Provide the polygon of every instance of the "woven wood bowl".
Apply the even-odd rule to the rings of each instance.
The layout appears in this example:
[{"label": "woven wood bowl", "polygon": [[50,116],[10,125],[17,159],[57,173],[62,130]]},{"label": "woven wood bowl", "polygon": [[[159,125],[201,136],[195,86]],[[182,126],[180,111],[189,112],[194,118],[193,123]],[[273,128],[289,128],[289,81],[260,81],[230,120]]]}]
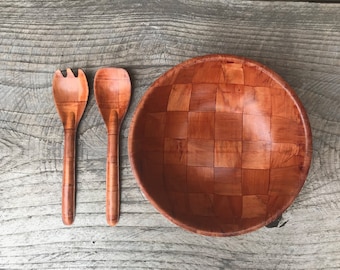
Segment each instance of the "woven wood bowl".
[{"label": "woven wood bowl", "polygon": [[273,221],[291,204],[304,184],[311,161],[311,132],[307,116],[301,103],[292,89],[275,73],[259,63],[243,58],[227,55],[209,55],[188,60],[171,69],[154,82],[140,102],[133,118],[129,136],[129,151],[131,164],[138,183],[148,199],[163,215],[176,224],[184,228],[197,233],[212,236],[230,236],[252,231]]}]

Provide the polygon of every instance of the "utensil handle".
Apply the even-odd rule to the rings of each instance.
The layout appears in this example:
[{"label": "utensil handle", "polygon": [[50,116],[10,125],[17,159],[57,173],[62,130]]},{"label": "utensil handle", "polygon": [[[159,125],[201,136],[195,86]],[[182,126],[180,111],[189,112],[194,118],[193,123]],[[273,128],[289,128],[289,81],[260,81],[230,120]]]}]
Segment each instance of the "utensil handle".
[{"label": "utensil handle", "polygon": [[64,155],[63,170],[62,193],[62,220],[65,225],[70,225],[73,223],[75,214],[75,141],[76,129],[65,129],[64,134],[65,138],[64,139]]},{"label": "utensil handle", "polygon": [[108,130],[108,139],[107,154],[106,177],[106,218],[107,222],[110,226],[114,226],[117,224],[119,217],[120,204],[119,203],[120,199],[119,182],[119,170],[118,166],[119,162],[119,138],[118,129],[119,131],[118,122],[118,117],[116,112],[112,116],[112,124]]}]

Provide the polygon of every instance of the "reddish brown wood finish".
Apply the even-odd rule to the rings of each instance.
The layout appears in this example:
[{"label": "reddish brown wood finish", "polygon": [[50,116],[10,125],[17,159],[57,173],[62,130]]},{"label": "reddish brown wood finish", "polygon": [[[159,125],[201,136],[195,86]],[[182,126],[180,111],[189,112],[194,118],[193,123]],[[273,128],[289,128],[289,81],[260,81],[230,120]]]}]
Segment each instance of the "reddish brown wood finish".
[{"label": "reddish brown wood finish", "polygon": [[302,105],[293,90],[275,73],[262,65],[247,59],[225,55],[213,55],[191,59],[173,68],[155,81],[142,99],[133,118],[129,136],[129,146],[130,160],[139,185],[153,205],[164,215],[178,225],[197,233],[214,236],[230,236],[252,231],[273,221],[291,204],[304,184],[311,161],[311,132],[307,116]]},{"label": "reddish brown wood finish", "polygon": [[67,69],[67,77],[63,76],[60,70],[57,70],[54,75],[53,82],[53,92],[55,104],[56,107],[63,124],[64,130],[64,154],[62,192],[62,219],[65,225],[69,225],[73,223],[75,214],[75,143],[78,124],[84,112],[88,97],[88,85],[86,77],[83,71],[79,69],[77,78],[70,69]]},{"label": "reddish brown wood finish", "polygon": [[118,222],[119,216],[119,134],[120,126],[127,110],[131,95],[131,85],[129,76],[126,70],[119,68],[103,68],[98,70],[95,76],[94,85],[95,95],[98,106],[105,122],[108,134],[107,160],[106,173],[106,216],[107,222],[110,226],[114,226]]}]

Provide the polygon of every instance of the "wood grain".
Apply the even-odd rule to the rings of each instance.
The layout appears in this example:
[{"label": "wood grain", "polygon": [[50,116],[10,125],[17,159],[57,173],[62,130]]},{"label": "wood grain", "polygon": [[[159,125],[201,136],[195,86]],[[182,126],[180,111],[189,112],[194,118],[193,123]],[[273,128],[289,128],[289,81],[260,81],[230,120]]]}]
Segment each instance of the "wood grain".
[{"label": "wood grain", "polygon": [[[312,269],[340,269],[340,229],[339,224],[340,202],[340,138],[340,65],[339,46],[340,38],[339,5],[301,2],[221,1],[134,1],[20,1],[12,0],[0,2],[0,256],[0,269],[163,269]],[[296,91],[307,111],[311,123],[313,138],[313,159],[309,176],[299,196],[282,218],[283,227],[265,228],[249,234],[225,239],[197,236],[173,225],[157,212],[143,196],[132,174],[127,155],[127,137],[132,115],[141,97],[153,81],[172,66],[192,57],[212,53],[225,53],[245,56],[265,64],[284,78]],[[105,175],[106,129],[95,103],[93,92],[93,78],[97,69],[104,66],[125,67],[130,74],[133,88],[131,105],[121,128],[121,186],[122,202],[120,223],[113,228],[107,226],[105,220]],[[89,80],[90,90],[89,101],[78,129],[77,176],[77,218],[71,227],[65,227],[60,220],[63,143],[63,130],[53,103],[51,83],[54,70],[67,67],[83,68]]]}]

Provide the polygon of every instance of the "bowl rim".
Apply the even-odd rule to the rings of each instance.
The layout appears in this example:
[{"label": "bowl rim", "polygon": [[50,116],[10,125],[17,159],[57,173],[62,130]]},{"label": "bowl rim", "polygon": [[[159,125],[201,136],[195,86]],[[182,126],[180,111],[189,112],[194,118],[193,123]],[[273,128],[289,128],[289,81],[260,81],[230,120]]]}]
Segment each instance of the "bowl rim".
[{"label": "bowl rim", "polygon": [[[274,71],[262,64],[258,62],[248,58],[240,56],[228,54],[209,54],[188,59],[172,67],[165,72],[159,75],[157,78],[147,89],[136,106],[130,125],[128,136],[128,155],[133,174],[141,190],[144,195],[158,212],[159,212],[173,223],[191,232],[206,236],[222,237],[239,235],[253,231],[254,231],[271,223],[281,216],[284,211],[292,204],[300,192],[307,178],[312,159],[312,135],[311,128],[307,113],[300,99],[296,93],[284,79]],[[282,90],[285,90],[290,98],[295,104],[302,121],[301,125],[303,126],[305,134],[304,133],[306,149],[304,157],[303,170],[300,174],[301,184],[296,190],[296,193],[291,196],[280,209],[266,219],[252,226],[242,229],[229,232],[213,231],[202,230],[195,227],[173,217],[167,211],[160,207],[147,190],[137,169],[134,160],[133,145],[136,122],[143,108],[143,105],[151,94],[159,82],[172,73],[175,68],[179,69],[203,62],[222,61],[231,61],[244,64],[249,64],[257,67],[274,80],[281,86]]]}]

